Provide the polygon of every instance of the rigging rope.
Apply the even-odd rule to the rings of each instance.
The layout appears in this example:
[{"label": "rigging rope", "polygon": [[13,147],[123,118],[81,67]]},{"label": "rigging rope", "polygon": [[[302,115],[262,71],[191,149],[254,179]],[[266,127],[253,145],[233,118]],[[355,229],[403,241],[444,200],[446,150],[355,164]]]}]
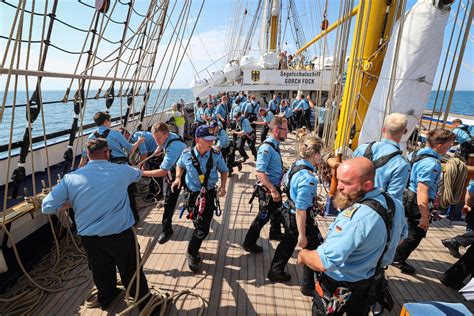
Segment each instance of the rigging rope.
[{"label": "rigging rope", "polygon": [[463,192],[464,184],[466,180],[468,172],[467,166],[465,162],[459,158],[450,158],[446,164],[441,183],[440,184],[440,203],[441,207],[445,209],[451,205],[455,205],[459,203],[463,197]]}]

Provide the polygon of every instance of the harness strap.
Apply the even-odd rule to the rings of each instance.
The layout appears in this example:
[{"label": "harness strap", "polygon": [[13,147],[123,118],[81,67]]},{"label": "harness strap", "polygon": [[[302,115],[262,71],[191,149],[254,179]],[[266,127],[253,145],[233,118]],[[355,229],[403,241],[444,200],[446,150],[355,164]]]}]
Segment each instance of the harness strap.
[{"label": "harness strap", "polygon": [[191,149],[191,153],[192,163],[197,172],[200,178],[201,186],[205,188],[207,188],[207,184],[209,179],[210,173],[212,169],[213,165],[213,161],[212,157],[213,151],[210,152],[210,155],[208,160],[206,164],[206,173],[204,174],[204,178],[201,182],[201,178],[203,175],[203,173],[201,169],[200,164],[194,152],[194,149]]},{"label": "harness strap", "polygon": [[107,129],[101,134],[97,131],[99,130],[94,131],[93,135],[97,138],[107,138],[108,134],[109,136],[110,130],[111,129]]},{"label": "harness strap", "polygon": [[402,155],[402,151],[398,150],[389,154],[383,156],[375,160],[373,160],[373,154],[372,149],[373,145],[377,142],[374,141],[369,143],[365,151],[363,156],[368,159],[372,161],[375,166],[376,170],[377,169],[383,166],[388,163],[391,159],[399,155]]}]

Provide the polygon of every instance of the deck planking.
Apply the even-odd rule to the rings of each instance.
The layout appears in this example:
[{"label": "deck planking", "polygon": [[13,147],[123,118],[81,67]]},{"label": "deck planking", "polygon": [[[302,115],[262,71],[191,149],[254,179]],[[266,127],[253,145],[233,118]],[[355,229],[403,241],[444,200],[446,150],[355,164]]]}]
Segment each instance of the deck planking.
[{"label": "deck planking", "polygon": [[[221,217],[214,217],[208,238],[204,241],[200,251],[203,261],[201,270],[197,275],[190,272],[187,266],[186,254],[187,244],[191,236],[193,227],[192,222],[184,217],[179,219],[177,210],[173,219],[174,233],[171,240],[162,246],[156,242],[161,229],[162,207],[153,208],[149,207],[142,210],[143,219],[138,230],[138,240],[143,254],[148,243],[152,246],[144,266],[149,286],[171,294],[190,288],[208,301],[207,315],[311,315],[311,300],[299,293],[299,281],[302,277],[302,267],[296,264],[296,252],[290,260],[287,270],[293,278],[287,283],[272,283],[266,277],[278,242],[268,240],[269,225],[265,226],[258,242],[264,249],[263,254],[248,254],[241,247],[246,232],[258,211],[258,201],[255,199],[252,213],[248,203],[255,178],[254,167],[256,163],[249,161],[240,173],[235,173],[228,181],[227,196],[220,200],[223,213]],[[389,267],[386,272],[389,280],[389,287],[395,301],[394,311],[385,315],[399,315],[404,302],[434,301],[461,302],[474,312],[474,303],[465,301],[455,290],[446,287],[438,281],[443,272],[456,261],[442,245],[440,239],[448,238],[464,232],[465,226],[461,223],[451,223],[443,220],[432,224],[427,236],[414,252],[408,261],[416,267],[418,273],[412,276],[401,273],[397,268]],[[86,308],[83,303],[93,284],[91,277],[87,282],[75,288],[49,295],[33,313],[40,315],[105,315],[118,313],[126,307],[122,296],[114,301],[107,312],[94,308]],[[185,300],[181,299],[170,310],[170,315],[198,315],[199,303],[197,299],[189,297]],[[282,144],[282,153],[285,160],[294,161],[294,140]],[[333,217],[317,218],[323,237],[327,234],[328,225],[333,221]],[[129,315],[139,315],[136,310]]]}]

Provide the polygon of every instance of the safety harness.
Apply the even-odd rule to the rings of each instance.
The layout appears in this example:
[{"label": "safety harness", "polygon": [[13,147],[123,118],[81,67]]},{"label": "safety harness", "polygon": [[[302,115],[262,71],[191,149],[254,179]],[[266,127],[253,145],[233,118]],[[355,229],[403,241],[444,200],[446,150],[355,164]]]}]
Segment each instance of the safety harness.
[{"label": "safety harness", "polygon": [[363,156],[368,159],[372,161],[375,166],[376,170],[377,169],[383,166],[388,163],[391,159],[397,156],[402,155],[402,151],[400,151],[397,147],[396,151],[389,154],[383,156],[375,160],[373,160],[373,154],[372,149],[373,145],[377,142],[374,141],[369,143],[365,151]]}]

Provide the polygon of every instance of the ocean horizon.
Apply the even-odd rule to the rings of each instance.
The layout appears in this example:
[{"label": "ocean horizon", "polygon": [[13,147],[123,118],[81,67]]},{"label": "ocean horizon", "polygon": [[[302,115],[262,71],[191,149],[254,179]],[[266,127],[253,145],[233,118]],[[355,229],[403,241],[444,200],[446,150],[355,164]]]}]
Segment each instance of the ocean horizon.
[{"label": "ocean horizon", "polygon": [[[73,102],[62,103],[46,104],[43,107],[46,123],[45,129],[47,133],[55,132],[70,128],[73,120]],[[0,130],[0,145],[7,144],[11,135],[13,142],[21,140],[26,126],[26,107],[15,107],[15,114],[13,133],[10,135],[12,108],[6,108]],[[169,109],[173,103],[182,99],[187,102],[193,102],[195,99],[190,89],[170,89],[166,99],[162,99],[163,93],[158,100],[158,90],[152,90],[147,107],[147,114],[153,113],[153,107],[159,104],[160,109]],[[456,91],[453,98],[450,113],[463,115],[474,116],[474,91]],[[98,111],[106,111],[105,99],[93,99],[87,100],[83,125],[92,123],[93,114]],[[116,97],[109,111],[114,118],[124,114],[127,106],[126,97],[122,97],[122,106],[120,106],[120,98]],[[43,102],[57,101],[63,99],[64,91],[52,90],[42,90]],[[41,117],[40,115],[33,125],[33,137],[38,136],[43,134],[43,129]],[[444,109],[449,98],[449,91],[441,91],[438,97],[437,106],[438,110],[444,95]],[[22,104],[26,103],[26,95],[25,91],[18,91],[17,96],[16,104]],[[432,91],[430,99],[425,109],[432,109],[436,96],[437,91]],[[138,107],[134,111],[139,111],[143,103],[141,96],[138,96]],[[7,99],[7,105],[11,105],[13,101],[11,92]],[[91,90],[90,96],[95,96],[96,90]],[[68,98],[73,99],[74,92],[72,90]],[[3,92],[0,92],[0,98],[3,98]]]}]

